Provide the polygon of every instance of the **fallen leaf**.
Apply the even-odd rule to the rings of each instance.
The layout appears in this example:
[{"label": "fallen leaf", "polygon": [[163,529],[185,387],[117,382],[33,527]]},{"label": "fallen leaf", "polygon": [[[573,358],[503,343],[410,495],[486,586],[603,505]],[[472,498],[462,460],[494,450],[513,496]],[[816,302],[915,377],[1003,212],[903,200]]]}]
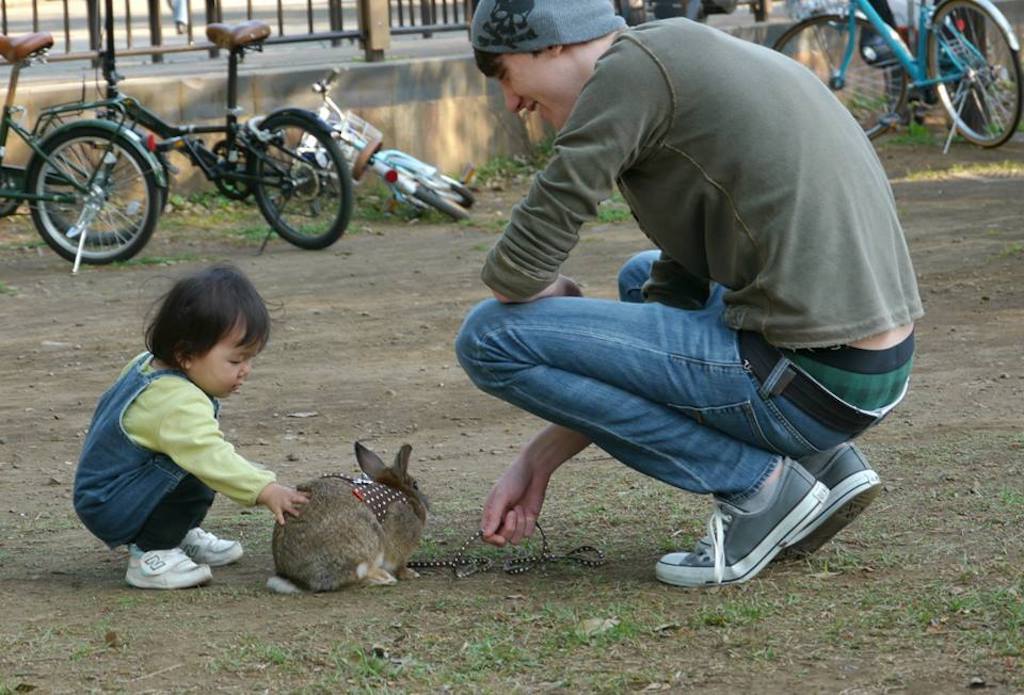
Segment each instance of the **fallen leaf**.
[{"label": "fallen leaf", "polygon": [[109,648],[116,649],[122,646],[122,642],[116,632],[112,630],[107,631],[104,637],[104,641]]},{"label": "fallen leaf", "polygon": [[577,632],[583,636],[590,637],[605,633],[618,625],[620,621],[615,618],[593,618],[582,621],[577,628]]},{"label": "fallen leaf", "polygon": [[289,413],[285,416],[292,418],[308,418],[315,417],[319,416],[319,413],[315,411],[298,411],[300,412]]},{"label": "fallen leaf", "polygon": [[818,579],[825,579],[840,575],[842,573],[840,572],[821,571],[823,572],[814,573],[809,576]]}]

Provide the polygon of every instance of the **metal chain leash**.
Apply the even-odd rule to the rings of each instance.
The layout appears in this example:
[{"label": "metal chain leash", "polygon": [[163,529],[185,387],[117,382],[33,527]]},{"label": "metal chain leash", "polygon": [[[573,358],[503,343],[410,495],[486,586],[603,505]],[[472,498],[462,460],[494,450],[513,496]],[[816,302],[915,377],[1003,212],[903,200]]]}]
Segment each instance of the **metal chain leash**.
[{"label": "metal chain leash", "polygon": [[[582,545],[564,554],[555,554],[550,551],[546,536],[540,524],[536,524],[536,529],[540,532],[542,548],[541,552],[532,554],[518,554],[505,560],[502,564],[502,570],[509,574],[521,574],[529,571],[535,567],[550,562],[573,562],[589,567],[599,567],[605,563],[605,556],[602,551],[591,545]],[[455,578],[462,578],[488,570],[494,565],[494,560],[486,557],[465,557],[465,552],[471,545],[482,537],[482,531],[477,531],[462,545],[450,559],[440,560],[411,560],[406,565],[412,569],[451,568]]]}]

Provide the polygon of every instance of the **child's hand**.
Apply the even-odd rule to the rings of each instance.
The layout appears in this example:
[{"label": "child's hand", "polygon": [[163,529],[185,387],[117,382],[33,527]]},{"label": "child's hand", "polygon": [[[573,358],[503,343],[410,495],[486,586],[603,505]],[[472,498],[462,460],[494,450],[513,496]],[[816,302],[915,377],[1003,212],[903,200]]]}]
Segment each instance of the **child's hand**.
[{"label": "child's hand", "polygon": [[306,493],[298,491],[292,488],[275,483],[270,483],[258,495],[256,502],[268,508],[274,516],[278,524],[285,525],[285,514],[295,517],[299,515],[299,506],[308,502],[308,497]]}]

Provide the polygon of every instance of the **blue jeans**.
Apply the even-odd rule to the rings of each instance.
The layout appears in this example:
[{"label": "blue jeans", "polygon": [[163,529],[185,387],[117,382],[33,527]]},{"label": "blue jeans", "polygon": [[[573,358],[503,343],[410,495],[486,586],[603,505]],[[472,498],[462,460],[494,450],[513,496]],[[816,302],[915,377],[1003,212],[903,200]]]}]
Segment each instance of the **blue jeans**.
[{"label": "blue jeans", "polygon": [[737,332],[724,324],[724,288],[715,285],[703,310],[685,310],[642,301],[641,289],[659,252],[638,253],[624,265],[619,274],[620,301],[565,297],[548,298],[524,304],[505,304],[488,299],[470,311],[455,341],[460,363],[477,387],[544,419],[582,433],[616,459],[638,471],[679,488],[702,494],[712,493],[738,503],[756,492],[782,455],[796,459],[838,445],[850,437],[827,428],[782,397],[765,394],[739,354]]}]

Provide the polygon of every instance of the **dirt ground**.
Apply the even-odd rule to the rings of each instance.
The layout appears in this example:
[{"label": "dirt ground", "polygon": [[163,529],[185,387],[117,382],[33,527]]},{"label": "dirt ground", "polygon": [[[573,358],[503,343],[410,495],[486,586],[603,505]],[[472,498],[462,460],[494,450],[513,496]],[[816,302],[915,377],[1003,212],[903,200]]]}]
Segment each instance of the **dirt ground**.
[{"label": "dirt ground", "polygon": [[[484,191],[470,225],[357,217],[344,238],[327,251],[303,252],[276,239],[257,257],[259,221],[254,212],[175,213],[161,224],[139,263],[71,272],[69,265],[38,244],[25,215],[0,223],[0,693],[117,691],[344,692],[615,692],[645,690],[884,692],[1024,691],[1024,418],[1024,141],[991,152],[960,145],[945,157],[938,146],[884,145],[880,154],[889,170],[928,312],[918,329],[918,361],[909,398],[885,424],[862,439],[886,486],[865,517],[807,562],[775,563],[750,584],[693,592],[657,584],[653,564],[665,550],[687,546],[702,533],[708,503],[637,475],[592,447],[555,476],[542,519],[555,552],[588,542],[606,551],[608,563],[597,570],[558,562],[515,577],[496,570],[457,581],[441,571],[389,588],[295,597],[270,595],[263,583],[272,570],[269,514],[218,499],[204,526],[245,543],[246,555],[238,564],[216,570],[211,586],[183,592],[143,592],[124,584],[125,551],[109,550],[80,527],[69,502],[74,465],[96,398],[141,346],[145,312],[175,277],[210,261],[229,259],[247,272],[275,310],[274,334],[244,391],[223,404],[222,427],[241,452],[292,484],[331,471],[354,471],[353,440],[392,455],[404,441],[413,444],[413,469],[434,504],[423,551],[433,558],[448,555],[473,533],[486,490],[539,422],[475,390],[456,362],[451,344],[465,312],[488,294],[477,278],[480,265],[523,181]],[[631,222],[589,224],[566,269],[594,296],[614,297],[616,269],[646,242]],[[955,167],[951,174],[927,176],[920,172]]]}]

